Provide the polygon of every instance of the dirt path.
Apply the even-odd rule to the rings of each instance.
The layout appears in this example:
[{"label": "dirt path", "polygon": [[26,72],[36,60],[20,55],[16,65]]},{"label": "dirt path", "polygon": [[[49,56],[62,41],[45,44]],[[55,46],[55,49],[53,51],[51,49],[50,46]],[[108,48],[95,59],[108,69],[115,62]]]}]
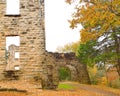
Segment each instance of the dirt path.
[{"label": "dirt path", "polygon": [[88,85],[74,84],[76,83],[73,84],[69,83],[73,86],[79,87],[77,88],[80,90],[84,90],[96,93],[101,94],[101,96],[120,96],[120,94],[114,93],[110,91],[101,89],[100,88],[96,88]]},{"label": "dirt path", "polygon": [[120,91],[119,93],[113,92],[107,89],[105,90],[101,88],[97,88],[89,85],[84,85],[76,83],[70,82],[65,82],[62,84],[67,84],[71,86],[74,86],[74,89],[72,90],[63,90],[65,89],[61,90],[60,89],[56,90],[45,90],[39,89],[33,84],[29,84],[28,82],[20,81],[22,82],[12,81],[13,82],[9,81],[10,82],[3,81],[5,82],[0,82],[0,87],[3,88],[16,88],[20,90],[26,90],[27,92],[28,93],[12,92],[0,92],[0,96],[120,96]]}]

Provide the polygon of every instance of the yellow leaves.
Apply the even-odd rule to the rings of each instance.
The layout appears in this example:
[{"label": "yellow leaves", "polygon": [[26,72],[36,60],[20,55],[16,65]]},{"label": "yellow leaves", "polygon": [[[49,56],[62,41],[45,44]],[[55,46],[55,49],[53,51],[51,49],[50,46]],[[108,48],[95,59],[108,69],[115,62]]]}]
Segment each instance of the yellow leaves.
[{"label": "yellow leaves", "polygon": [[107,78],[105,77],[101,77],[101,79],[99,83],[102,85],[107,85]]},{"label": "yellow leaves", "polygon": [[105,76],[101,77],[98,73],[100,73],[100,69],[99,71],[95,65],[94,67],[90,68],[92,67],[88,67],[89,74],[92,80],[97,81],[98,84],[101,85],[107,85],[107,78]]},{"label": "yellow leaves", "polygon": [[62,47],[58,47],[57,50],[57,51],[61,53],[66,52],[77,52],[77,49],[80,44],[80,41],[76,41],[78,42],[69,43],[67,44]]},{"label": "yellow leaves", "polygon": [[78,26],[76,26],[77,24],[76,20],[73,19],[71,22],[70,20],[68,21],[71,25],[70,24],[70,28],[74,29],[74,28]]},{"label": "yellow leaves", "polygon": [[111,6],[111,10],[117,14],[120,13],[120,1],[118,0],[113,0],[111,4],[108,4]]},{"label": "yellow leaves", "polygon": [[91,32],[88,32],[84,29],[83,28],[80,32],[81,38],[81,43],[84,43],[90,40],[92,40],[96,39],[96,35]]},{"label": "yellow leaves", "polygon": [[98,71],[96,66],[92,67],[92,68],[88,66],[88,70],[91,75],[94,76],[96,75],[97,71]]},{"label": "yellow leaves", "polygon": [[94,75],[97,73],[97,67],[95,65],[92,70]]},{"label": "yellow leaves", "polygon": [[[119,0],[106,1],[102,0],[88,0],[94,3],[91,4],[88,2],[84,4],[84,5],[80,7],[76,7],[76,13],[74,13],[73,18],[73,20],[69,21],[71,25],[70,27],[73,28],[77,27],[77,24],[81,24],[83,27],[84,28],[80,31],[81,37],[81,42],[84,43],[92,39],[92,40],[97,38],[103,34],[105,32],[107,32],[111,30],[111,28],[115,28],[116,26],[120,26],[120,16],[116,15],[117,14],[119,13],[120,15],[120,4]],[[75,0],[67,0],[67,2],[70,2]],[[99,26],[99,30],[98,28]]]}]

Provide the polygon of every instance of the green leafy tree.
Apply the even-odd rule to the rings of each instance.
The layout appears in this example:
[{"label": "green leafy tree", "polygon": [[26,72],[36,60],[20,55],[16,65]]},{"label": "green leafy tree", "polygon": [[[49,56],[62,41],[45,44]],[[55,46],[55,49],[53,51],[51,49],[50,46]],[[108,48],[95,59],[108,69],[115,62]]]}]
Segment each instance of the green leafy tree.
[{"label": "green leafy tree", "polygon": [[87,65],[92,67],[93,66],[95,65],[95,60],[94,60],[98,53],[96,49],[94,48],[96,44],[96,41],[89,41],[84,44],[80,44],[79,49],[78,47],[77,57],[81,60],[79,61],[83,64],[87,64]]}]

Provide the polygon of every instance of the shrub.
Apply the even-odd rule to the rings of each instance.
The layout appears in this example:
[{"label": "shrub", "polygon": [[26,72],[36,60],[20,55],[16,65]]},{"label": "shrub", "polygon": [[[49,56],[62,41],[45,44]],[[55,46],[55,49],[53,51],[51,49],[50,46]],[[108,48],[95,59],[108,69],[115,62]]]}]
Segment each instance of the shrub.
[{"label": "shrub", "polygon": [[115,80],[114,80],[109,83],[110,88],[111,87],[120,89],[120,78]]},{"label": "shrub", "polygon": [[96,66],[92,67],[88,67],[89,77],[90,75],[91,84],[95,85],[99,84],[103,85],[107,85],[107,78],[105,76],[105,70],[104,69],[98,70]]},{"label": "shrub", "polygon": [[101,77],[101,81],[100,84],[103,85],[107,85],[107,78],[105,77]]},{"label": "shrub", "polygon": [[62,67],[62,68],[59,69],[59,79],[60,81],[65,80],[70,80],[71,78],[71,73],[69,69],[67,68]]},{"label": "shrub", "polygon": [[98,80],[96,75],[97,71],[97,69],[94,65],[94,67],[89,67],[88,65],[88,70],[91,82],[91,84],[95,85],[98,84]]}]

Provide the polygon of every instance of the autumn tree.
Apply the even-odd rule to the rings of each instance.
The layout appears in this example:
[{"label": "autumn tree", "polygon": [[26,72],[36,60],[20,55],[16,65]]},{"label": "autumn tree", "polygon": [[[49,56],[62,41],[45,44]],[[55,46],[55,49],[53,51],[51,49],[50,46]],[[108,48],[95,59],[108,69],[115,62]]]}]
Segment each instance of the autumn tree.
[{"label": "autumn tree", "polygon": [[71,52],[75,52],[76,54],[79,44],[80,46],[80,41],[76,41],[78,42],[74,42],[66,44],[62,47],[58,47],[57,50],[58,52],[62,53]]},{"label": "autumn tree", "polygon": [[[115,55],[111,55],[114,59],[112,60],[116,62],[116,67],[119,74],[120,76],[120,4],[119,0],[66,0],[66,2],[68,2],[70,4],[76,1],[80,1],[79,2],[76,6],[75,10],[76,10],[73,14],[73,19],[69,21],[71,25],[70,27],[72,28],[76,28],[78,24],[80,24],[84,27],[82,28],[84,29],[80,30],[81,38],[81,43],[85,43],[90,40],[94,40],[98,41],[98,50],[101,50],[101,55],[105,53],[106,52],[110,54],[114,54]],[[107,61],[109,60],[107,59],[106,59]],[[110,51],[105,51],[108,50]],[[109,59],[110,61],[110,58]]]}]

